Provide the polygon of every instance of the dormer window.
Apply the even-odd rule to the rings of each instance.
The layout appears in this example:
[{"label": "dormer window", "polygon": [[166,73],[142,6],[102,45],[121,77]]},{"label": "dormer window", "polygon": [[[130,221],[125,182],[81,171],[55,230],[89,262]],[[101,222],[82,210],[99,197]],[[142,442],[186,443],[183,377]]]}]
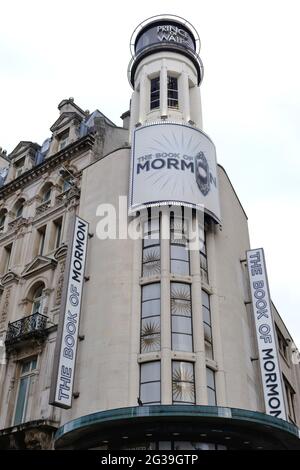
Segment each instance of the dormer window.
[{"label": "dormer window", "polygon": [[59,142],[58,150],[62,150],[64,148],[68,145],[69,133],[69,129],[68,129],[58,136]]},{"label": "dormer window", "polygon": [[18,178],[24,171],[25,158],[23,158],[14,164],[16,169],[15,174],[15,178]]},{"label": "dormer window", "polygon": [[22,216],[23,215],[24,201],[25,200],[22,200],[18,202],[16,206],[16,213],[15,211],[16,218],[18,218]]}]

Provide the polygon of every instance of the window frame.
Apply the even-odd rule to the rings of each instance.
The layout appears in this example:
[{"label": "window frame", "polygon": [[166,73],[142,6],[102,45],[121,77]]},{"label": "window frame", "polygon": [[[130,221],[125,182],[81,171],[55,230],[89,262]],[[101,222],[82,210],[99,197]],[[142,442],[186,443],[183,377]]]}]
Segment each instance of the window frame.
[{"label": "window frame", "polygon": [[[206,344],[210,346],[212,354],[212,357],[209,359],[214,359],[213,337],[212,319],[211,310],[210,294],[208,293],[203,289],[201,290],[202,304],[202,313],[203,321],[204,339]],[[203,293],[208,296],[208,301],[209,307],[208,307],[204,304],[203,297]],[[206,338],[206,333],[205,326],[209,328],[210,332],[210,339]],[[204,311],[208,312],[209,316],[209,324],[205,319]]]},{"label": "window frame", "polygon": [[[216,385],[215,370],[214,370],[210,367],[206,366],[206,373],[207,387],[207,391],[212,391],[214,395],[214,404],[209,403],[209,394],[207,394],[208,398],[208,406],[217,406],[217,396]],[[213,388],[209,385],[208,378],[208,372],[209,370],[212,374],[214,386],[214,388]]]},{"label": "window frame", "polygon": [[[154,282],[152,283],[145,284],[141,286],[141,304],[140,325],[140,354],[152,353],[161,350],[161,282]],[[154,284],[159,286],[159,297],[154,297],[150,299],[143,300],[143,291],[146,287]],[[159,329],[157,332],[148,334],[143,334],[145,320],[151,321],[151,319],[158,319],[159,323]],[[159,307],[159,313],[149,315],[149,314],[143,315],[143,306],[146,302],[158,301]],[[143,346],[143,341],[145,338],[153,336],[158,339],[153,343],[159,346],[152,349],[149,347]]]},{"label": "window frame", "polygon": [[[150,78],[150,111],[155,110],[160,108],[160,75],[157,75],[157,76]],[[156,82],[156,86],[157,88],[152,89],[152,86],[154,82]],[[157,94],[158,98],[153,99],[153,95],[156,94]],[[152,104],[157,103],[154,105]]]},{"label": "window frame", "polygon": [[[181,404],[192,405],[196,404],[196,394],[195,375],[195,369],[194,362],[192,362],[185,360],[172,360],[172,404]],[[192,387],[193,401],[180,401],[175,399],[174,396],[174,387],[175,389],[174,383],[189,383],[193,384]],[[192,376],[193,380],[192,381],[184,380],[174,380],[174,366],[176,363],[181,364],[188,364],[192,366]]]},{"label": "window frame", "polygon": [[[142,254],[142,271],[141,276],[147,278],[155,275],[159,275],[161,272],[161,239],[160,241],[161,226],[160,217],[155,217],[144,221],[143,231]],[[156,248],[158,251],[158,257],[153,260],[147,261],[144,260],[144,255],[150,250],[155,250]],[[155,261],[158,262],[157,267],[153,272],[146,273],[144,270],[145,266],[149,265]],[[148,228],[146,232],[145,228],[145,224],[148,224]],[[150,243],[145,244],[145,241],[149,241],[150,239]],[[158,228],[154,223],[158,222]],[[156,237],[150,237],[154,235],[159,235]],[[151,227],[154,225],[154,228]]]},{"label": "window frame", "polygon": [[[169,253],[170,261],[170,273],[180,276],[190,276],[191,271],[190,262],[190,253],[188,248],[189,244],[188,231],[188,221],[182,217],[177,217],[172,214],[170,218],[170,249]],[[172,255],[172,248],[178,247],[178,246],[185,249],[187,254],[187,260],[183,258],[178,258]],[[172,261],[179,262],[184,266],[187,266],[187,272],[183,273],[177,272],[172,269]],[[180,228],[176,230],[175,223],[180,221]],[[181,234],[181,238],[175,238],[175,234]]]},{"label": "window frame", "polygon": [[[172,75],[167,74],[167,107],[170,109],[179,109],[179,96],[178,81],[178,77],[173,75]],[[174,80],[177,86],[173,87],[175,85],[171,83]],[[178,96],[177,97],[171,96],[173,94],[172,93]],[[173,103],[173,104],[170,103],[174,102]]]},{"label": "window frame", "polygon": [[[161,362],[160,360],[156,361],[157,360],[153,361],[145,362],[140,363],[139,372],[140,373],[139,380],[139,397],[143,404],[144,405],[151,406],[159,404],[161,404]],[[159,401],[147,402],[143,401],[142,394],[142,385],[148,384],[150,383],[159,383],[159,395],[160,399]],[[150,364],[159,364],[159,380],[157,380],[142,382],[142,367]]]},{"label": "window frame", "polygon": [[[28,401],[29,393],[32,382],[32,378],[38,375],[38,355],[25,359],[19,362],[18,366],[19,368],[18,384],[18,388],[16,394],[14,410],[13,417],[13,426],[17,426],[26,422],[26,416],[28,409]],[[20,391],[22,380],[26,381],[26,389],[22,405],[22,411],[20,421],[16,422],[17,417],[18,403],[20,396]],[[30,371],[21,372],[23,368],[26,363],[30,363]],[[32,363],[35,363],[35,368],[32,367]]]},{"label": "window frame", "polygon": [[[171,310],[170,314],[171,318],[171,350],[175,351],[194,353],[194,337],[193,333],[192,300],[192,293],[191,284],[185,282],[171,281],[170,286],[170,302]],[[182,300],[186,300],[189,304],[189,314],[184,314],[176,313],[176,309],[174,313],[173,312],[172,305],[172,301],[177,299]],[[191,344],[191,349],[175,349],[174,346],[175,341],[174,340],[174,335],[189,336]],[[173,323],[174,318],[182,318],[189,319],[190,327],[190,334],[182,331],[175,331],[174,328],[174,321]],[[189,299],[183,299],[179,297],[175,297],[172,293],[172,287],[177,284],[180,286],[183,285],[187,287],[189,292]]]}]

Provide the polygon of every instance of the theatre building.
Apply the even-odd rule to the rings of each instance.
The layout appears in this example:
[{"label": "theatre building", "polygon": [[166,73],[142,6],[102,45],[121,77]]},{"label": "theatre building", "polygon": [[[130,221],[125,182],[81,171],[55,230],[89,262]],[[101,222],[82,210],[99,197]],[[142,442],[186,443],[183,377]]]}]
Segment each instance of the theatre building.
[{"label": "theatre building", "polygon": [[300,387],[299,354],[291,336],[270,298],[266,262],[262,248],[250,247],[247,216],[224,168],[217,164],[215,146],[202,127],[200,88],[203,77],[203,65],[199,56],[200,42],[197,32],[187,20],[170,15],[151,18],[138,26],[131,38],[132,57],[127,71],[132,93],[129,110],[122,115],[123,127],[118,127],[100,111],[85,111],[71,97],[58,104],[59,115],[50,128],[51,135],[41,144],[22,140],[10,154],[0,150],[0,449],[151,449],[155,450],[300,449]]}]

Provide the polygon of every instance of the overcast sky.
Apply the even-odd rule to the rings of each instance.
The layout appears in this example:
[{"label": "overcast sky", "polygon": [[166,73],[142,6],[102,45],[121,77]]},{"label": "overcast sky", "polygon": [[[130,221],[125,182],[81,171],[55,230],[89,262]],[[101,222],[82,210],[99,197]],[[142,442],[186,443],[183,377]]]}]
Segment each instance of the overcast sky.
[{"label": "overcast sky", "polygon": [[299,58],[300,36],[300,1],[236,0],[153,0],[146,2],[139,0],[104,2],[97,0],[73,1],[63,0],[11,0],[0,5],[0,146],[10,153],[21,139],[40,143],[51,134],[49,129],[58,116],[57,104],[64,98],[73,97],[78,105],[91,111],[98,108],[117,124],[122,125],[119,116],[128,109],[131,90],[127,81],[127,68],[130,57],[129,40],[133,29],[142,21],[152,15],[167,13],[183,16],[195,26],[201,38],[201,55],[205,68],[202,90],[204,129],[216,144],[218,160],[225,168],[248,215],[252,248],[264,246],[272,298],[296,343],[300,348],[300,287],[299,283],[300,255],[299,245],[300,143],[299,123],[300,109],[300,63]]}]

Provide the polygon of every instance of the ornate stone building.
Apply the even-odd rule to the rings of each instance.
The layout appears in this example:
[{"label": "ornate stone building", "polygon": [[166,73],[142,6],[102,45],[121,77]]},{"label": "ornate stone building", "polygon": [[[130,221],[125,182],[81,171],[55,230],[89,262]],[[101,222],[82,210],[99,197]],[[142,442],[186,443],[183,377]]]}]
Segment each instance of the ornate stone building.
[{"label": "ornate stone building", "polygon": [[[203,65],[192,45],[199,40],[191,25],[179,18],[158,18],[141,25],[137,30],[129,76],[133,91],[130,110],[122,115],[123,127],[118,127],[99,111],[84,111],[70,97],[58,105],[59,117],[51,127],[51,135],[42,145],[22,140],[9,155],[1,149],[0,168],[0,449],[92,448],[197,449],[299,448],[300,404],[300,379],[297,349],[282,319],[272,305],[283,388],[286,416],[284,420],[266,414],[245,254],[250,247],[246,214],[223,167],[217,167],[221,223],[206,212],[204,218],[203,233],[195,250],[189,253],[184,249],[195,217],[195,210],[190,221],[170,214],[165,204],[150,219],[147,209],[129,216],[125,205],[125,222],[136,221],[143,230],[143,239],[118,236],[99,238],[100,204],[107,204],[121,214],[120,196],[127,196],[129,191],[132,134],[135,129],[162,122],[175,124],[202,131],[200,85],[203,75]],[[89,222],[90,227],[75,371],[71,408],[65,409],[49,404],[58,326],[62,321],[64,291],[66,284],[67,254],[71,247],[70,228],[76,214]]]}]

